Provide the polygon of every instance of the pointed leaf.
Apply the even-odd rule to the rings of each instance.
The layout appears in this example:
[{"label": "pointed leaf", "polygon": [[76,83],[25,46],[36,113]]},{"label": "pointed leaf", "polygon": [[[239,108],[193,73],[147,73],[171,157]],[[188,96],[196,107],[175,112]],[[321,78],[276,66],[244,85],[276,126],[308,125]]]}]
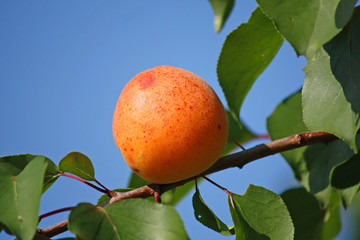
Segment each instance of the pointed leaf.
[{"label": "pointed leaf", "polygon": [[91,181],[94,180],[94,168],[90,159],[85,155],[79,152],[72,152],[68,154],[59,162],[59,167],[60,171],[71,173],[85,180]]},{"label": "pointed leaf", "polygon": [[[281,197],[275,193],[261,187],[250,185],[244,195],[232,194],[234,207],[241,223],[246,222],[241,229],[252,233],[257,232],[259,239],[293,239],[294,233],[294,227],[286,206]],[[235,224],[235,229],[236,235],[240,234],[237,228]],[[241,239],[254,239],[249,237]],[[252,229],[248,229],[250,225]],[[232,207],[230,204],[230,210]]]},{"label": "pointed leaf", "polygon": [[207,227],[215,231],[220,233],[225,236],[229,236],[235,234],[234,227],[231,227],[223,223],[214,213],[205,203],[201,197],[200,192],[197,190],[194,194],[192,199],[193,203],[194,213],[196,219],[201,223]]},{"label": "pointed leaf", "polygon": [[214,27],[216,32],[220,32],[226,21],[232,10],[234,4],[234,0],[209,0],[213,9],[214,15]]},{"label": "pointed leaf", "polygon": [[[339,140],[335,140],[327,144],[315,144],[305,147],[289,151],[283,152],[282,155],[293,169],[295,176],[302,185],[310,192],[316,195],[321,202],[325,208],[329,203],[332,191],[329,179],[332,169],[339,164],[347,160],[353,156],[353,153],[343,141]],[[273,140],[308,131],[302,120],[301,101],[301,96],[299,92],[297,92],[279,104],[271,116],[267,119],[267,126],[270,136]],[[360,135],[357,140],[360,141]]]},{"label": "pointed leaf", "polygon": [[35,159],[42,158],[44,158],[47,163],[47,166],[44,178],[43,188],[43,192],[45,192],[56,180],[59,176],[59,170],[55,163],[49,159],[43,156],[39,155],[23,154],[19,154],[21,155],[13,155],[0,157],[0,174],[5,173],[3,174],[8,174],[14,176],[18,175],[27,165],[27,164]]},{"label": "pointed leaf", "polygon": [[344,30],[317,52],[313,58],[308,60],[305,70],[306,74],[303,91],[303,111],[304,121],[310,130],[319,131],[325,131],[333,134],[346,142],[355,153],[357,151],[355,136],[360,127],[360,44],[359,46],[360,38],[360,7],[358,7],[351,22],[344,29]]},{"label": "pointed leaf", "polygon": [[0,222],[4,224],[12,234],[16,235],[17,238],[24,240],[28,240],[32,239],[36,231],[36,227],[38,224],[38,218],[40,199],[42,193],[44,176],[47,165],[46,157],[38,156],[31,160],[18,175],[14,176],[10,174],[1,174],[0,177]]},{"label": "pointed leaf", "polygon": [[108,205],[103,208],[96,207],[88,203],[81,203],[70,212],[68,229],[73,232],[81,239],[170,239],[188,239],[184,226],[176,210],[170,206],[158,204],[141,199],[129,199]]},{"label": "pointed leaf", "polygon": [[257,0],[261,8],[269,18],[273,20],[279,30],[284,37],[294,48],[298,55],[304,55],[308,58],[311,58],[320,47],[334,37],[346,24],[350,20],[356,0],[314,0],[310,1],[296,0]]},{"label": "pointed leaf", "polygon": [[261,74],[271,61],[278,51],[282,44],[283,40],[281,36],[275,28],[272,22],[257,8],[252,14],[248,22],[239,26],[239,27],[228,35],[223,45],[218,61],[217,69],[218,79],[224,93],[231,113],[238,122],[239,120],[239,114],[241,106],[246,96],[256,79]]}]

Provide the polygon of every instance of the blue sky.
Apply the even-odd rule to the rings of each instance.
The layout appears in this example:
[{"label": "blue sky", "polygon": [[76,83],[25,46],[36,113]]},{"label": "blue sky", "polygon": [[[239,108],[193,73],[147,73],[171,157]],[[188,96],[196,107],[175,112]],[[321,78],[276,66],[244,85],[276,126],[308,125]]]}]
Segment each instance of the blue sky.
[{"label": "blue sky", "polygon": [[[69,152],[78,151],[87,155],[93,162],[97,179],[109,188],[126,187],[130,171],[115,145],[112,135],[112,117],[116,102],[122,89],[131,78],[141,71],[159,65],[170,65],[186,69],[200,76],[212,86],[226,106],[225,98],[217,81],[216,70],[217,59],[226,36],[241,23],[246,21],[256,6],[255,1],[237,1],[230,17],[223,30],[218,35],[213,28],[213,13],[208,1],[90,1],[0,1],[0,104],[1,108],[0,127],[0,156],[23,153],[40,154],[48,157],[56,163]],[[281,100],[301,87],[304,76],[302,69],[306,63],[303,58],[297,58],[289,44],[285,43],[272,63],[259,78],[245,100],[241,115],[247,125],[256,133],[266,133],[266,119]],[[242,169],[229,169],[209,177],[231,191],[242,194],[249,184],[260,185],[278,193],[296,185],[290,168],[280,156],[271,156],[248,165]],[[69,179],[59,179],[45,194],[41,202],[41,213],[64,207],[73,206],[80,202],[96,203],[99,193],[82,184]],[[201,225],[194,218],[190,194],[177,208],[191,239],[227,239]],[[221,219],[230,225],[231,219],[227,206],[226,194],[204,181],[199,187],[204,199]],[[47,226],[65,219],[67,214],[59,214],[44,221],[41,226]],[[0,239],[13,239],[2,232]],[[260,142],[250,142],[244,147],[250,147]]]}]

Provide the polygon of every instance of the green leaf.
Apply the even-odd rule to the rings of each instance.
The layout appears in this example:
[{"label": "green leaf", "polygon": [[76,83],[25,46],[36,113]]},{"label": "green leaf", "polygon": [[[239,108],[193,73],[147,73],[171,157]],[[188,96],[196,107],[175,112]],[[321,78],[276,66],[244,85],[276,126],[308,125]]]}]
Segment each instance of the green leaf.
[{"label": "green leaf", "polygon": [[234,220],[235,227],[236,239],[271,239],[275,240],[280,239],[293,239],[294,235],[294,227],[290,216],[286,206],[281,197],[275,193],[261,187],[250,185],[244,195],[231,194],[233,201],[230,201],[229,207]]},{"label": "green leaf", "polygon": [[331,195],[330,201],[324,218],[324,224],[322,228],[321,235],[321,239],[324,240],[330,240],[334,238],[334,237],[338,235],[341,229],[341,224],[340,207],[341,200],[339,196],[336,192],[333,191]]},{"label": "green leaf", "polygon": [[223,223],[214,213],[205,203],[201,197],[199,191],[197,190],[194,194],[192,199],[194,211],[195,218],[201,223],[207,227],[215,231],[220,233],[225,236],[235,235],[234,227],[231,227]]},{"label": "green leaf", "polygon": [[38,218],[40,199],[42,193],[44,176],[48,162],[45,157],[39,156],[31,160],[18,175],[14,176],[10,174],[1,174],[0,177],[0,222],[4,224],[12,234],[13,234],[18,238],[23,240],[32,239],[36,231],[36,227],[38,224]]},{"label": "green leaf", "polygon": [[147,185],[152,183],[150,182],[145,180],[133,172],[132,171],[128,182],[128,183],[127,187],[130,188],[137,188]]},{"label": "green leaf", "polygon": [[350,20],[356,0],[314,0],[310,1],[296,0],[257,0],[261,8],[268,17],[273,20],[279,30],[284,37],[294,48],[298,55],[305,55],[308,59],[311,58],[320,47],[334,37],[346,24]]},{"label": "green leaf", "polygon": [[354,152],[358,152],[355,142],[355,136],[360,127],[360,27],[360,14],[358,13],[360,8],[355,8],[357,9],[351,22],[346,26],[342,32],[329,42],[315,54],[313,58],[309,59],[305,71],[306,75],[303,90],[303,112],[304,120],[309,129],[315,131],[325,131],[333,134],[346,142]]},{"label": "green leaf", "polygon": [[[255,138],[256,136],[253,132],[249,130],[245,124],[240,120],[240,125],[237,119],[235,119],[229,111],[227,111],[228,123],[228,133],[229,138],[234,140],[240,144],[242,144]],[[238,147],[233,141],[229,140],[228,140],[225,147],[223,152],[223,156],[226,155]]]},{"label": "green leaf", "polygon": [[143,199],[129,199],[108,205],[103,208],[99,208],[87,203],[81,203],[71,211],[68,226],[69,230],[76,234],[78,238],[83,239],[170,239],[188,239],[188,237],[181,219],[176,211],[173,207],[147,201]]},{"label": "green leaf", "polygon": [[349,160],[333,168],[331,175],[331,185],[340,193],[344,207],[348,208],[359,189],[360,185],[360,178],[359,174],[360,168],[360,154],[358,153],[350,158]]},{"label": "green leaf", "polygon": [[257,8],[252,14],[248,22],[241,25],[227,36],[222,48],[218,61],[217,69],[218,79],[226,98],[229,109],[234,118],[239,122],[239,115],[241,106],[248,92],[257,78],[269,64],[276,54],[283,43],[283,39],[276,29],[271,21]]},{"label": "green leaf", "polygon": [[295,189],[291,189],[285,192],[281,195],[289,211],[295,227],[295,239],[300,240],[324,240],[331,239],[339,233],[340,229],[339,201],[336,194],[333,195],[330,205],[328,209],[323,209],[321,208],[317,199],[303,188],[297,188]]},{"label": "green leaf", "polygon": [[92,181],[94,180],[94,168],[90,159],[85,155],[79,152],[69,152],[64,158],[63,157],[59,163],[59,167],[60,171],[67,172],[75,175],[85,180]]},{"label": "green leaf", "polygon": [[[293,169],[295,176],[302,185],[310,192],[316,195],[316,196],[322,203],[325,208],[329,203],[332,191],[329,179],[332,169],[339,164],[349,159],[353,156],[353,153],[343,141],[339,140],[335,140],[327,144],[316,144],[294,150],[283,152],[282,155]],[[270,136],[273,140],[308,131],[302,120],[301,101],[301,96],[299,92],[297,92],[279,104],[271,116],[267,119],[267,126]],[[360,141],[360,135],[357,140]]]},{"label": "green leaf", "polygon": [[320,239],[321,233],[321,228],[322,228],[325,215],[325,210],[321,209],[317,199],[303,188],[298,188],[294,189],[291,189],[281,194],[281,196],[287,206],[295,228],[295,239],[300,240],[313,240]]},{"label": "green leaf", "polygon": [[44,178],[43,187],[43,192],[45,192],[56,180],[59,176],[59,170],[55,163],[49,159],[43,156],[39,155],[23,154],[19,154],[21,155],[13,155],[0,157],[0,175],[3,174],[8,174],[14,176],[18,175],[27,165],[28,163],[39,158],[43,159],[47,162],[47,166]]},{"label": "green leaf", "polygon": [[216,32],[220,32],[224,25],[233,8],[234,2],[234,0],[209,0],[213,9],[214,15],[214,27],[216,31]]},{"label": "green leaf", "polygon": [[[176,188],[171,191],[168,191],[162,194],[161,197],[161,201],[164,205],[165,204],[173,206],[177,205],[184,197],[188,195],[195,186],[195,182],[193,181],[191,181],[181,186],[176,187]],[[201,182],[202,179],[199,178],[197,179],[198,183]]]},{"label": "green leaf", "polygon": [[250,239],[259,240],[270,240],[270,238],[263,234],[256,232],[246,221],[243,217],[241,210],[241,209],[238,203],[230,200],[229,198],[228,201],[230,211],[234,224],[235,231],[236,235],[235,239],[238,240],[246,240]]}]

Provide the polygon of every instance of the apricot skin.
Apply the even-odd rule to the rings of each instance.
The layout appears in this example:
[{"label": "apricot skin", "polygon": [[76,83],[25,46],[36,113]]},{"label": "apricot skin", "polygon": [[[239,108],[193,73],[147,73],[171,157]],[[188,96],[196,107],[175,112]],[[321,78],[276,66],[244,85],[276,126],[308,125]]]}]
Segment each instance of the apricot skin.
[{"label": "apricot skin", "polygon": [[113,118],[113,133],[116,144],[130,168],[137,174],[148,181],[161,184],[179,181],[200,174],[214,164],[221,155],[228,137],[228,125],[226,113],[222,104],[214,91],[206,82],[196,75],[183,69],[169,66],[158,66],[140,73],[130,80],[121,93],[116,106]]}]

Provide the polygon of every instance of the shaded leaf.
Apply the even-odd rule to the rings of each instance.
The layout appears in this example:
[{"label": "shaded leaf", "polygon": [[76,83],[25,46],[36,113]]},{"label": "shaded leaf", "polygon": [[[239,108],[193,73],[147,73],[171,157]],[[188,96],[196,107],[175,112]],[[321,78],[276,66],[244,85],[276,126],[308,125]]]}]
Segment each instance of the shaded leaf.
[{"label": "shaded leaf", "polygon": [[306,75],[302,94],[303,98],[303,114],[304,120],[309,129],[315,131],[325,131],[333,134],[346,142],[355,153],[357,151],[355,136],[360,127],[360,29],[360,19],[359,8],[357,8],[356,13],[350,23],[339,34],[316,53],[313,58],[309,59],[304,71]]},{"label": "shaded leaf", "polygon": [[[322,203],[325,208],[328,205],[331,197],[332,189],[329,181],[331,172],[334,167],[352,157],[353,153],[343,141],[339,140],[335,140],[327,144],[316,144],[281,153],[292,168],[295,176],[300,183],[310,192],[316,195],[316,196]],[[306,127],[302,120],[301,101],[301,96],[299,92],[297,92],[279,104],[271,116],[267,119],[267,126],[271,139],[273,140],[285,137],[307,131]],[[360,141],[360,135],[357,140]]]},{"label": "shaded leaf", "polygon": [[43,190],[41,191],[45,192],[56,180],[59,176],[59,170],[55,163],[49,159],[43,156],[39,155],[23,154],[19,154],[21,155],[12,155],[0,157],[0,175],[3,174],[7,174],[13,176],[15,176],[19,174],[27,165],[29,163],[34,160],[39,158],[43,159],[47,162],[47,166],[44,178],[43,186]]},{"label": "shaded leaf", "polygon": [[94,168],[90,159],[85,155],[79,152],[70,152],[72,153],[68,153],[64,158],[63,157],[59,163],[59,167],[60,171],[67,172],[75,175],[85,180],[91,181],[94,180]]},{"label": "shaded leaf", "polygon": [[321,228],[322,228],[325,215],[325,211],[321,209],[319,203],[315,197],[303,188],[298,188],[296,189],[291,189],[285,192],[281,195],[290,213],[295,229],[295,239],[300,240],[315,240],[320,239],[321,235]]},{"label": "shaded leaf", "polygon": [[205,203],[201,197],[200,192],[197,190],[194,194],[192,199],[194,211],[195,218],[201,223],[207,227],[226,236],[229,236],[235,234],[234,227],[231,227],[223,223],[214,213]]},{"label": "shaded leaf", "polygon": [[281,195],[289,211],[295,227],[295,239],[300,240],[330,240],[338,234],[340,230],[340,224],[339,205],[340,201],[337,200],[336,194],[332,195],[334,200],[330,201],[330,206],[327,210],[321,208],[317,199],[303,188],[298,188],[294,189],[291,189],[285,192]]},{"label": "shaded leaf", "polygon": [[350,20],[356,0],[314,0],[310,1],[296,0],[257,0],[261,8],[269,18],[273,20],[279,30],[284,37],[294,48],[298,55],[304,55],[308,58],[311,58],[320,47],[334,37],[346,24]]},{"label": "shaded leaf", "polygon": [[[236,141],[237,143],[242,144],[255,138],[255,134],[250,131],[244,123],[240,120],[240,125],[237,119],[236,120],[228,110],[227,112],[228,121],[229,127],[228,126],[229,132],[228,134],[229,138],[230,138]],[[228,140],[224,149],[223,154],[224,155],[228,154],[229,153],[238,147],[235,143],[229,140]]]},{"label": "shaded leaf", "polygon": [[81,203],[71,211],[69,218],[69,222],[68,226],[69,230],[73,232],[81,239],[188,239],[184,226],[176,210],[170,206],[150,202],[143,199],[128,199],[107,206],[103,208],[99,208],[87,203]]},{"label": "shaded leaf", "polygon": [[209,0],[209,1],[211,4],[214,14],[214,27],[216,32],[220,32],[224,25],[233,8],[234,2],[234,0]]},{"label": "shaded leaf", "polygon": [[[174,206],[180,202],[186,196],[190,193],[193,188],[194,190],[195,185],[194,181],[191,181],[181,186],[176,187],[175,189],[166,192],[161,195],[161,199],[162,203],[169,205]],[[198,183],[203,179],[197,178]]]},{"label": "shaded leaf", "polygon": [[128,182],[128,183],[127,187],[130,188],[138,188],[149,184],[152,182],[150,182],[146,180],[145,180],[138,175],[133,172],[132,171]]},{"label": "shaded leaf", "polygon": [[348,208],[359,189],[360,185],[360,174],[359,176],[360,168],[360,154],[358,153],[350,158],[349,160],[335,167],[332,172],[331,177],[331,184],[336,190],[340,192],[345,209]]},{"label": "shaded leaf", "polygon": [[233,219],[235,214],[234,210],[235,208],[238,223],[235,223],[235,230],[238,240],[238,234],[242,234],[240,239],[293,239],[294,235],[294,227],[289,213],[285,204],[280,196],[273,192],[261,187],[250,185],[244,195],[232,194],[234,208],[230,202],[229,206],[232,212]]},{"label": "shaded leaf", "polygon": [[0,222],[6,225],[7,229],[18,238],[24,240],[28,240],[32,239],[36,231],[36,227],[38,223],[38,218],[40,199],[42,193],[44,176],[48,162],[47,162],[45,157],[37,156],[28,163],[19,174],[14,176],[10,174],[1,174],[0,177]]},{"label": "shaded leaf", "polygon": [[340,208],[339,206],[341,202],[339,195],[335,193],[337,192],[332,192],[328,207],[325,216],[324,220],[324,224],[321,233],[321,239],[324,240],[330,240],[334,238],[334,237],[338,235],[341,229],[341,223]]},{"label": "shaded leaf", "polygon": [[272,22],[257,8],[252,14],[248,22],[241,25],[227,36],[222,48],[218,61],[217,69],[218,79],[226,98],[229,109],[234,118],[239,122],[239,117],[240,109],[245,98],[258,76],[261,74],[271,61],[278,51],[282,44],[283,40],[281,36],[275,28]]}]

